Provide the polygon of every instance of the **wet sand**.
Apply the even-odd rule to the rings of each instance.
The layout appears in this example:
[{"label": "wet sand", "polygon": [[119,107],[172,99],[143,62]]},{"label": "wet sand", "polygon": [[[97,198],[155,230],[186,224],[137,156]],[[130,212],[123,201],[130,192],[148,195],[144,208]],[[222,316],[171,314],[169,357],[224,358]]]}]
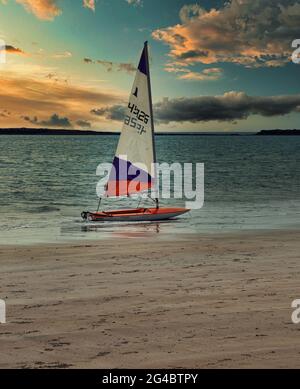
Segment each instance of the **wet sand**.
[{"label": "wet sand", "polygon": [[71,244],[20,246],[0,246],[0,298],[5,299],[7,307],[7,324],[0,324],[0,368],[227,368],[300,367],[299,325],[291,324],[291,301],[300,297],[300,231],[259,232],[217,235],[187,235],[175,240],[167,237],[163,239],[151,238],[119,239]]}]

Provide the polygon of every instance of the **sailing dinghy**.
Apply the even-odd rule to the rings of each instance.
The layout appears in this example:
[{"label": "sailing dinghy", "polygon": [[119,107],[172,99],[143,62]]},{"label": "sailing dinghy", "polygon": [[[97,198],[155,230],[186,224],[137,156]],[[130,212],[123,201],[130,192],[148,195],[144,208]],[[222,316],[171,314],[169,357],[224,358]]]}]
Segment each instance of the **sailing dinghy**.
[{"label": "sailing dinghy", "polygon": [[159,205],[157,182],[157,175],[154,167],[156,162],[153,113],[151,89],[148,47],[148,43],[145,42],[126,112],[124,123],[115,157],[113,163],[113,168],[110,174],[106,189],[105,197],[128,197],[132,195],[151,191],[156,193],[155,203],[155,207],[151,208],[144,208],[104,211],[99,211],[101,201],[100,197],[98,209],[96,212],[81,212],[82,219],[96,222],[101,221],[127,221],[157,221],[171,219],[181,215],[189,211],[189,209],[183,208],[166,208]]}]

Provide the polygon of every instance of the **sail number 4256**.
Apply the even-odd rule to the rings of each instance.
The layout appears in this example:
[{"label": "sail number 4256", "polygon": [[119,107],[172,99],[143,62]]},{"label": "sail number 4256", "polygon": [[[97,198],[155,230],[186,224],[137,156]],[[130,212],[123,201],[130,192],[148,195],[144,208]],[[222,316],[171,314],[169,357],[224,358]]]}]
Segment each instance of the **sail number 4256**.
[{"label": "sail number 4256", "polygon": [[134,116],[132,116],[126,115],[125,118],[124,123],[129,126],[137,129],[137,131],[140,135],[146,132],[145,128],[143,124],[148,124],[149,118],[151,117],[144,112],[139,110],[137,106],[129,103],[128,107],[131,112]]},{"label": "sail number 4256", "polygon": [[144,122],[142,123],[148,124],[149,119],[149,115],[148,115],[144,112],[138,109],[138,107],[136,105],[132,104],[129,101],[128,107],[131,112],[138,120]]}]

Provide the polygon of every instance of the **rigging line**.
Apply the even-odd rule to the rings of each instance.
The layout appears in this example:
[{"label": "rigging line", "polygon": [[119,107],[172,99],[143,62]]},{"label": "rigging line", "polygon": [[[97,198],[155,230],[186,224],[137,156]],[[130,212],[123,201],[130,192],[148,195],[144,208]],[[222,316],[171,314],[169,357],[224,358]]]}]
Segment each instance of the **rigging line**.
[{"label": "rigging line", "polygon": [[101,205],[102,197],[100,197],[99,200],[97,211],[98,213]]}]

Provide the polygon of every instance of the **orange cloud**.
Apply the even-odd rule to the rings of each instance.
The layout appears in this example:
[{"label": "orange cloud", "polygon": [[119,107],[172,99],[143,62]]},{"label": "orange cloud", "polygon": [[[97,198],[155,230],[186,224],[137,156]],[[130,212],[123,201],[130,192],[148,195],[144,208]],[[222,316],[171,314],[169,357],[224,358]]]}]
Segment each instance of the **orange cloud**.
[{"label": "orange cloud", "polygon": [[[16,0],[17,3],[22,4],[27,11],[34,14],[38,19],[47,21],[51,21],[62,13],[62,11],[58,4],[59,4],[59,0]],[[95,12],[96,4],[96,0],[82,0],[83,7],[87,8]],[[126,0],[128,4],[133,5],[142,5],[141,0]],[[7,0],[0,0],[1,3],[5,5],[7,4]]]},{"label": "orange cloud", "polygon": [[83,6],[86,8],[88,8],[92,10],[93,11],[95,11],[95,0],[83,0]]},{"label": "orange cloud", "polygon": [[180,12],[181,23],[167,28],[157,30],[153,32],[154,39],[161,41],[170,46],[169,56],[172,59],[170,65],[185,66],[194,65],[198,63],[207,64],[222,62],[228,62],[237,63],[248,67],[269,66],[281,66],[288,62],[291,54],[290,42],[299,34],[300,4],[294,0],[286,0],[283,5],[276,0],[232,0],[224,4],[223,8],[206,10],[197,5],[185,5]]},{"label": "orange cloud", "polygon": [[16,2],[23,5],[27,11],[32,13],[38,18],[42,20],[52,20],[57,16],[61,14],[61,9],[59,8],[57,4],[57,0],[16,0]]},{"label": "orange cloud", "polygon": [[92,119],[95,123],[95,116],[90,113],[91,109],[95,106],[105,106],[108,101],[113,104],[123,101],[123,97],[120,94],[105,90],[100,91],[96,89],[85,87],[78,85],[70,85],[66,83],[54,83],[49,79],[35,79],[19,76],[13,75],[1,75],[0,78],[1,89],[0,94],[0,106],[7,111],[11,113],[11,115],[1,119],[1,127],[14,126],[20,126],[24,125],[24,117],[29,118],[38,118],[36,121],[32,120],[32,125],[37,126],[41,123],[47,123],[54,113],[63,118],[67,118],[72,122],[84,121],[88,122]]},{"label": "orange cloud", "polygon": [[221,68],[207,68],[209,69],[205,69],[201,72],[194,72],[190,71],[186,72],[178,77],[180,79],[194,81],[213,81],[218,80],[221,76],[223,72]]},{"label": "orange cloud", "polygon": [[4,48],[0,49],[0,52],[4,51],[8,54],[24,55],[28,55],[25,52],[20,49],[15,47],[11,45],[5,45]]}]

